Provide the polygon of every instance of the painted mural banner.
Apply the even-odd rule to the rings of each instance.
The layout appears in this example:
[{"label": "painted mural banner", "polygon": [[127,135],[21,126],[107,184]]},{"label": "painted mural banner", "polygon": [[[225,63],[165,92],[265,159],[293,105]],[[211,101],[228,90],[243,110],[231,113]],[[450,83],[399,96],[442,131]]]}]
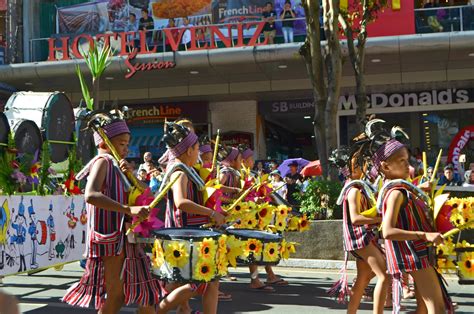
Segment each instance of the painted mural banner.
[{"label": "painted mural banner", "polygon": [[64,196],[60,195],[42,196],[17,195],[13,196],[0,196],[0,276],[4,276],[19,273],[39,270],[82,259],[85,251],[87,222],[86,204],[83,196]]},{"label": "painted mural banner", "polygon": [[448,156],[448,162],[452,162],[454,166],[454,169],[458,169],[459,165],[459,158],[462,154],[462,150],[466,147],[469,142],[474,139],[474,125],[471,125],[460,130],[452,140],[449,147]]}]

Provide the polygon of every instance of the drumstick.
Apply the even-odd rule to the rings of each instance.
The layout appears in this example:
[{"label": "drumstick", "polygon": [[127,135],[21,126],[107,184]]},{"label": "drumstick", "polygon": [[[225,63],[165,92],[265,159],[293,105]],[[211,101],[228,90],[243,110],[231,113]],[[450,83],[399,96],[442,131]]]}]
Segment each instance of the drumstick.
[{"label": "drumstick", "polygon": [[[114,158],[119,162],[122,158],[121,158],[113,144],[105,133],[102,128],[98,127],[96,130],[104,141],[104,142],[111,152]],[[134,187],[136,187],[141,193],[145,190],[138,182],[137,178],[135,177],[131,171],[127,170],[125,173],[127,177],[130,181]]]},{"label": "drumstick", "polygon": [[433,173],[431,178],[430,181],[430,182],[434,182],[435,177],[436,177],[440,161],[442,153],[442,149],[440,149],[439,154],[438,154],[434,169],[433,168]]},{"label": "drumstick", "polygon": [[239,203],[254,189],[257,184],[254,184],[250,187],[238,198],[232,204],[226,211],[230,211],[235,208],[238,204]]},{"label": "drumstick", "polygon": [[422,154],[423,170],[423,177],[426,178],[427,176],[427,156],[425,151],[424,150]]},{"label": "drumstick", "polygon": [[[161,200],[165,197],[167,193],[177,181],[181,176],[182,174],[180,173],[163,188],[163,189],[148,206],[150,209],[156,207]],[[142,222],[147,219],[148,219],[148,217],[143,219],[139,219],[131,225],[129,229],[127,230],[126,235],[127,235],[132,231]]]},{"label": "drumstick", "polygon": [[220,137],[220,129],[218,129],[217,132],[217,134],[215,142],[215,147],[214,149],[212,162],[211,173],[212,173],[216,164],[217,156],[219,147]]}]

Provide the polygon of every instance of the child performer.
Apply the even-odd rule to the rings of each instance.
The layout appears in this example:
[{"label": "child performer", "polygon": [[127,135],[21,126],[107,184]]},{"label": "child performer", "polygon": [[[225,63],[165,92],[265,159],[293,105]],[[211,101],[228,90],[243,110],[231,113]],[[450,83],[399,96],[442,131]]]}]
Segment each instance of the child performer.
[{"label": "child performer", "polygon": [[[242,165],[246,171],[244,173],[249,177],[256,179],[258,175],[253,169],[255,164],[254,155],[254,151],[247,147],[243,145],[239,145],[239,150],[241,154],[242,158]],[[264,285],[286,286],[289,284],[287,281],[279,277],[275,274],[271,265],[266,265],[265,270],[267,274],[267,279]]]},{"label": "child performer", "polygon": [[[222,225],[226,218],[221,214],[211,209],[205,207],[201,205],[203,200],[201,191],[204,187],[204,182],[192,167],[198,162],[199,148],[198,138],[196,134],[184,126],[174,123],[167,123],[165,133],[163,140],[167,145],[170,156],[174,161],[172,165],[168,167],[162,186],[166,185],[169,180],[173,180],[176,176],[181,175],[168,194],[168,199],[165,226],[178,228],[193,227],[198,227],[209,222],[212,218],[217,225]],[[218,291],[219,283],[217,280],[207,284],[188,284],[177,287],[160,303],[158,313],[166,313],[179,305],[183,305],[189,299],[199,294],[203,296],[203,308],[205,313],[217,313]]]},{"label": "child performer", "polygon": [[[401,287],[401,277],[403,273],[408,273],[413,277],[415,284],[415,291],[417,302],[417,313],[438,313],[453,312],[453,306],[442,281],[434,266],[435,250],[430,244],[438,245],[444,241],[441,234],[434,231],[433,223],[430,219],[428,213],[430,209],[426,203],[427,196],[418,188],[405,180],[409,175],[409,156],[407,147],[395,138],[399,129],[393,128],[391,132],[381,130],[370,135],[374,167],[387,181],[379,193],[377,204],[377,209],[383,213],[383,223],[382,232],[385,239],[385,243],[388,273],[393,276],[393,310],[395,314],[400,311]],[[424,204],[421,200],[425,200]]]},{"label": "child performer", "polygon": [[[389,278],[386,272],[385,258],[377,242],[374,232],[370,229],[370,225],[376,225],[381,223],[381,217],[366,217],[360,214],[371,207],[371,199],[373,199],[373,191],[369,184],[363,179],[367,164],[368,157],[365,152],[371,142],[363,135],[356,139],[350,150],[339,149],[329,158],[332,163],[340,168],[341,173],[348,179],[339,197],[338,203],[343,205],[343,242],[346,255],[346,262],[348,257],[347,253],[351,253],[356,258],[357,272],[357,279],[351,290],[347,313],[356,313],[358,309],[365,290],[373,277],[377,275],[377,282],[374,292],[374,297],[373,313],[383,313],[386,296],[389,284]],[[339,300],[343,300],[346,296],[347,290],[347,276],[345,272],[345,266],[343,266],[343,278],[332,287],[330,294],[339,294]]]},{"label": "child performer", "polygon": [[[129,166],[124,159],[120,160],[120,165],[110,154],[111,152],[98,133],[94,133],[94,138],[98,151],[98,155],[88,163],[82,171],[76,176],[79,181],[87,176],[87,183],[84,196],[87,203],[88,212],[87,257],[86,270],[80,281],[69,289],[63,299],[67,303],[82,307],[87,307],[94,297],[95,301],[95,307],[101,313],[118,313],[124,304],[139,303],[139,313],[155,313],[154,305],[159,303],[161,289],[158,281],[153,279],[149,269],[151,263],[140,245],[129,243],[125,235],[125,221],[131,216],[148,217],[149,208],[145,206],[127,206],[130,184],[121,170],[126,170]],[[128,152],[128,146],[130,139],[130,132],[124,120],[118,115],[101,113],[100,118],[107,114],[108,118],[101,122],[108,124],[102,127],[121,158],[125,158]]]},{"label": "child performer", "polygon": [[199,147],[200,153],[200,158],[202,166],[206,168],[212,168],[213,151],[211,145],[209,138],[205,136],[200,139],[200,149]]}]

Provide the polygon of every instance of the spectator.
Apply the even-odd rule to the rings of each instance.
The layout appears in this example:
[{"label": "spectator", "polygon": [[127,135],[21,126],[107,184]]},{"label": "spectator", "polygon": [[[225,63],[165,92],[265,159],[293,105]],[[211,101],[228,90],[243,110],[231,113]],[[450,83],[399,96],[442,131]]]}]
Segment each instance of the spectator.
[{"label": "spectator", "polygon": [[[283,20],[282,25],[282,30],[284,37],[284,42],[287,43],[292,43],[294,40],[294,20],[291,20],[296,18],[296,14],[295,13],[291,7],[291,2],[288,0],[289,1],[285,1],[284,7],[280,15],[280,19],[282,19]],[[284,21],[287,20],[289,21]]]},{"label": "spectator", "polygon": [[129,161],[131,162],[129,163],[132,170],[133,175],[135,176],[137,175],[137,171],[136,164],[135,160],[131,160],[133,161]]},{"label": "spectator", "polygon": [[434,172],[433,166],[432,168],[431,166],[427,168],[427,179],[430,180],[431,180],[431,179],[433,176],[433,170]]},{"label": "spectator", "polygon": [[259,172],[265,173],[265,171],[264,166],[262,161],[258,161],[260,162],[257,162],[256,167],[256,169],[255,169],[257,173],[261,173]]},{"label": "spectator", "polygon": [[270,172],[272,172],[276,170],[278,170],[278,164],[276,162],[272,161],[273,162],[270,162],[269,166]]},{"label": "spectator", "polygon": [[156,193],[159,189],[161,185],[161,173],[158,168],[154,168],[149,175],[149,182],[150,180],[149,186],[152,193]]},{"label": "spectator", "polygon": [[[176,26],[175,20],[172,18],[170,18],[166,27],[166,28],[170,28],[170,29],[171,36],[173,40],[177,45],[179,42],[179,30]],[[166,47],[166,51],[171,51],[170,38],[166,36],[165,41]]]},{"label": "spectator", "polygon": [[297,172],[298,168],[298,164],[296,162],[289,164],[290,172],[290,173],[286,175],[285,180],[287,187],[288,192],[287,193],[287,198],[288,202],[292,205],[298,205],[298,203],[294,195],[298,190],[298,185],[301,181],[302,180],[302,176]]},{"label": "spectator", "polygon": [[280,195],[283,199],[287,200],[287,194],[288,190],[285,183],[282,179],[281,174],[279,170],[275,170],[270,173],[272,177],[272,185],[274,190],[276,190],[276,193]]},{"label": "spectator", "polygon": [[147,180],[147,171],[145,169],[141,169],[138,171],[138,175],[137,178],[144,183],[146,184],[150,183]]},{"label": "spectator", "polygon": [[465,177],[465,181],[463,185],[463,187],[474,187],[474,171],[472,170],[468,170],[467,172],[466,170],[464,177]]},{"label": "spectator", "polygon": [[153,18],[149,17],[149,12],[147,8],[143,8],[141,11],[142,16],[139,21],[139,30],[142,31],[146,31],[146,42],[148,46],[152,46],[152,42],[154,25]]},{"label": "spectator", "polygon": [[129,51],[133,51],[133,47],[138,49],[140,45],[139,34],[138,35],[139,26],[138,22],[134,13],[130,13],[129,20],[125,30],[127,32],[135,32],[135,34],[133,35],[128,35],[128,42],[130,43],[129,47]]},{"label": "spectator", "polygon": [[454,173],[454,169],[452,164],[448,164],[444,169],[444,173],[441,177],[438,183],[438,185],[442,185],[446,184],[448,186],[460,186],[462,185],[462,181],[460,177],[457,173]]},{"label": "spectator", "polygon": [[190,46],[191,40],[191,31],[188,29],[191,27],[195,26],[194,25],[190,23],[190,21],[188,17],[184,17],[183,20],[183,24],[181,27],[185,28],[189,28],[187,29],[185,30],[182,37],[182,45],[183,45],[185,50],[186,50],[192,46]]},{"label": "spectator", "polygon": [[265,22],[264,29],[263,27],[265,41],[269,44],[274,44],[274,39],[276,34],[275,23],[276,13],[273,8],[273,4],[271,2],[267,2],[265,6],[264,12],[262,13],[263,19]]},{"label": "spectator", "polygon": [[144,156],[143,157],[144,163],[140,164],[138,171],[142,170],[143,169],[148,173],[151,169],[153,165],[152,156],[151,152],[145,152]]}]

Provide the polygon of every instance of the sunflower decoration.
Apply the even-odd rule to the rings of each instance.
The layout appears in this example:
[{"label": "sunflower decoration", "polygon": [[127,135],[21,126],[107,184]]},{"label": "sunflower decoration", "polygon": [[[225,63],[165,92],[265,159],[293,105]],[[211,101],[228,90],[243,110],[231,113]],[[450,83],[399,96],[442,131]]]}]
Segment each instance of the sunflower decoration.
[{"label": "sunflower decoration", "polygon": [[223,276],[225,276],[228,272],[227,248],[227,235],[223,235],[219,238],[218,242],[217,259],[217,269],[218,275]]},{"label": "sunflower decoration", "polygon": [[271,242],[267,244],[266,244],[263,251],[263,261],[266,262],[275,262],[279,260],[280,256],[280,251],[281,251],[278,243]]},{"label": "sunflower decoration", "polygon": [[165,260],[164,259],[164,254],[163,249],[159,240],[155,240],[152,250],[152,257],[151,259],[153,267],[158,268],[160,268],[163,264]]},{"label": "sunflower decoration", "polygon": [[455,250],[455,245],[452,240],[453,239],[449,238],[445,240],[444,243],[437,246],[437,254],[439,257],[444,256],[454,256],[456,255]]},{"label": "sunflower decoration", "polygon": [[444,272],[448,272],[451,270],[456,270],[456,266],[455,261],[450,258],[442,257],[444,258],[438,258],[437,261],[437,268],[442,271]]},{"label": "sunflower decoration", "polygon": [[200,244],[199,247],[199,258],[202,260],[211,260],[215,257],[217,248],[216,249],[216,244],[214,240],[211,238],[204,238]]},{"label": "sunflower decoration", "polygon": [[282,232],[286,229],[287,225],[287,219],[285,218],[281,219],[279,216],[275,222],[275,227],[276,231],[281,232]]},{"label": "sunflower decoration", "polygon": [[216,267],[213,261],[211,260],[201,260],[203,259],[199,260],[195,267],[194,272],[194,276],[197,280],[207,282],[211,281],[214,277],[216,272]]},{"label": "sunflower decoration", "polygon": [[458,227],[464,225],[465,223],[464,217],[461,211],[460,211],[457,206],[455,209],[454,207],[451,213],[450,220],[450,222],[456,227]]},{"label": "sunflower decoration", "polygon": [[459,271],[463,279],[474,279],[474,252],[470,251],[472,252],[467,251],[462,254],[460,254],[460,258],[457,263]]},{"label": "sunflower decoration", "polygon": [[302,215],[304,216],[300,217],[298,222],[299,224],[299,231],[302,232],[306,231],[310,229],[310,226],[309,221],[306,215]]},{"label": "sunflower decoration", "polygon": [[252,214],[247,214],[242,220],[242,224],[243,228],[250,229],[255,229],[258,225],[258,221],[255,214],[251,213]]},{"label": "sunflower decoration", "polygon": [[290,216],[292,217],[288,220],[287,231],[298,231],[299,225],[299,217],[297,216]]},{"label": "sunflower decoration", "polygon": [[456,248],[468,248],[474,246],[474,245],[471,244],[465,240],[464,240],[461,242],[456,243]]},{"label": "sunflower decoration", "polygon": [[257,215],[259,220],[258,221],[258,225],[261,230],[265,229],[271,222],[273,218],[274,206],[269,205],[268,203],[265,203],[260,206],[259,206]]},{"label": "sunflower decoration", "polygon": [[229,236],[227,239],[227,253],[226,257],[227,257],[228,264],[235,268],[237,265],[236,259],[241,255],[243,254],[243,249],[244,245],[243,241],[242,241],[238,239],[234,237],[236,236]]},{"label": "sunflower decoration", "polygon": [[165,251],[165,257],[166,261],[173,267],[176,267],[181,268],[187,265],[189,262],[188,257],[189,259],[189,254],[186,247],[184,243],[182,243],[175,241],[170,241],[167,245]]},{"label": "sunflower decoration", "polygon": [[280,252],[282,259],[289,259],[290,255],[296,252],[296,248],[295,247],[296,243],[294,242],[287,242],[284,238],[281,244],[280,251]]},{"label": "sunflower decoration", "polygon": [[259,258],[262,252],[263,245],[261,241],[256,239],[248,239],[245,243],[243,252],[243,256],[247,258],[252,255],[255,259]]},{"label": "sunflower decoration", "polygon": [[277,219],[280,219],[287,218],[287,217],[291,211],[291,208],[288,207],[284,205],[279,205],[279,206],[275,208],[275,212]]}]

